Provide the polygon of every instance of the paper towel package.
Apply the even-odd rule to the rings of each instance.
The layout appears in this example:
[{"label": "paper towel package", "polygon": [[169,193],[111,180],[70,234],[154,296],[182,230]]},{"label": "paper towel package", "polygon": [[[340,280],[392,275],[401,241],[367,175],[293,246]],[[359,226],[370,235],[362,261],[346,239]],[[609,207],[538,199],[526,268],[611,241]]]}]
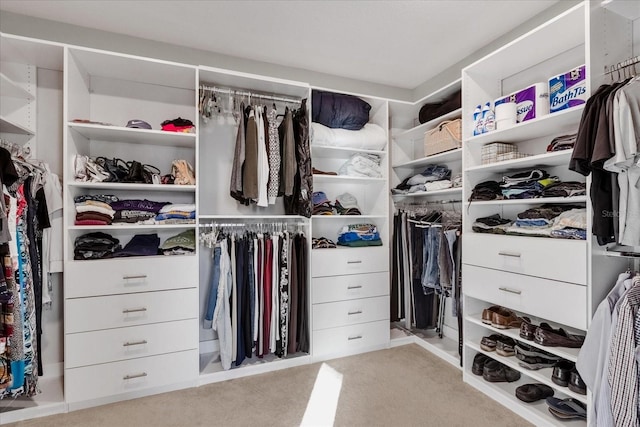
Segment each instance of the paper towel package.
[{"label": "paper towel package", "polygon": [[551,113],[573,107],[585,103],[587,98],[586,77],[586,73],[585,64],[568,72],[556,76],[549,79],[550,111]]},{"label": "paper towel package", "polygon": [[496,100],[495,105],[507,102],[515,102],[517,106],[517,123],[519,123],[549,114],[548,87],[547,83],[536,83],[531,86]]}]

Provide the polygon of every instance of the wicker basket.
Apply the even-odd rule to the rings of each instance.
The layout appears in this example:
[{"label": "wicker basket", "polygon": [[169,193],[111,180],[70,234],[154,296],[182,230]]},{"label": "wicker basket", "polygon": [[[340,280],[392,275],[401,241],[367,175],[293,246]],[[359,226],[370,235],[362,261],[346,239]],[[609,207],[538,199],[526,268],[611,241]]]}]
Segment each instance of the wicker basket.
[{"label": "wicker basket", "polygon": [[425,133],[424,148],[425,156],[428,156],[455,149],[461,148],[461,119],[459,118],[449,121],[445,121],[441,123],[433,129]]}]

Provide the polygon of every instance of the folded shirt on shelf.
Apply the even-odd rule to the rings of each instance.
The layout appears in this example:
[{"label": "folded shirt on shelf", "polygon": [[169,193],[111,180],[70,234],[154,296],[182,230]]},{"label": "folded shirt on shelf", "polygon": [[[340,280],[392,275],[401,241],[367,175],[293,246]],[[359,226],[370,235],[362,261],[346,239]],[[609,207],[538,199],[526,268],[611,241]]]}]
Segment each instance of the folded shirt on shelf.
[{"label": "folded shirt on shelf", "polygon": [[542,197],[569,197],[582,195],[586,195],[586,184],[581,182],[571,181],[564,182],[556,182],[549,185],[545,187],[542,191]]},{"label": "folded shirt on shelf", "polygon": [[155,218],[156,214],[152,212],[140,210],[120,210],[115,213],[113,220],[114,223],[136,223],[144,221]]},{"label": "folded shirt on shelf", "polygon": [[160,251],[165,255],[175,255],[194,254],[196,247],[196,241],[195,230],[188,230],[168,238],[160,247]]},{"label": "folded shirt on shelf", "polygon": [[313,238],[312,241],[312,249],[333,249],[337,247],[335,243],[332,240],[325,237],[321,237],[319,238]]},{"label": "folded shirt on shelf", "polygon": [[132,238],[124,247],[114,252],[112,256],[116,257],[143,256],[149,256],[158,255],[158,251],[160,243],[160,237],[155,233],[150,234],[135,234]]},{"label": "folded shirt on shelf", "polygon": [[485,233],[501,234],[505,234],[505,229],[513,222],[509,220],[502,218],[499,214],[495,214],[490,216],[486,217],[477,218],[475,222],[472,225],[472,230],[476,232]]},{"label": "folded shirt on shelf", "polygon": [[339,233],[338,242],[339,245],[356,247],[367,246],[378,246],[382,245],[382,242],[376,226],[373,224],[351,224],[343,227]]},{"label": "folded shirt on shelf", "polygon": [[118,197],[113,195],[100,194],[93,195],[83,195],[74,197],[74,203],[82,203],[92,201],[102,202],[110,206],[112,202],[113,203],[119,201]]},{"label": "folded shirt on shelf", "polygon": [[136,199],[126,199],[124,200],[120,200],[111,203],[111,208],[116,211],[127,210],[135,210],[152,212],[156,213],[160,212],[163,207],[170,204],[170,202],[158,202],[145,199],[144,200]]},{"label": "folded shirt on shelf", "polygon": [[108,234],[100,232],[92,232],[77,237],[74,242],[74,260],[98,259],[111,257],[115,251],[120,249],[119,240]]},{"label": "folded shirt on shelf", "polygon": [[547,152],[552,152],[573,149],[577,138],[577,134],[571,134],[559,136],[553,139],[547,147]]},{"label": "folded shirt on shelf", "polygon": [[490,179],[489,181],[485,181],[478,184],[473,188],[471,196],[469,197],[469,201],[477,200],[481,201],[500,200],[505,198],[502,193],[502,189],[499,183]]},{"label": "folded shirt on shelf", "polygon": [[338,173],[340,175],[358,177],[381,178],[382,174],[380,165],[381,161],[380,156],[375,154],[361,153],[355,153],[339,168]]}]

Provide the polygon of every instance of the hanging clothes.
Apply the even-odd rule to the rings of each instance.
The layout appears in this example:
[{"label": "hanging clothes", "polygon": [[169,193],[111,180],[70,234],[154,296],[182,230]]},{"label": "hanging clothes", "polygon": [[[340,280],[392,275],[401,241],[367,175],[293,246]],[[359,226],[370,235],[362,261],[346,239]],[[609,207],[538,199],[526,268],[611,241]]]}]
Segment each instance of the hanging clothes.
[{"label": "hanging clothes", "polygon": [[290,215],[299,215],[311,218],[312,212],[313,176],[311,161],[311,154],[309,142],[309,130],[308,115],[306,107],[306,98],[301,102],[301,106],[293,115],[294,142],[295,140],[297,170],[295,176],[293,188],[293,193],[289,198],[285,193],[285,212]]}]

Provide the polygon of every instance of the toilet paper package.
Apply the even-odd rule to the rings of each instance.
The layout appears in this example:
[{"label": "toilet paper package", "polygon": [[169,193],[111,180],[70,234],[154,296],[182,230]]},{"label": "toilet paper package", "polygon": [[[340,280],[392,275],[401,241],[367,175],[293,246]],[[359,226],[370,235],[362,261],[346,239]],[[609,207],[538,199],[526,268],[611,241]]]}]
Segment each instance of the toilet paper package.
[{"label": "toilet paper package", "polygon": [[549,79],[549,93],[550,111],[551,113],[569,108],[586,103],[587,96],[586,79],[586,71],[585,64],[565,73],[553,77]]},{"label": "toilet paper package", "polygon": [[514,102],[517,106],[517,123],[519,123],[549,114],[548,89],[547,83],[536,83],[521,90],[500,98],[495,101],[496,106],[502,103],[509,102]]}]

